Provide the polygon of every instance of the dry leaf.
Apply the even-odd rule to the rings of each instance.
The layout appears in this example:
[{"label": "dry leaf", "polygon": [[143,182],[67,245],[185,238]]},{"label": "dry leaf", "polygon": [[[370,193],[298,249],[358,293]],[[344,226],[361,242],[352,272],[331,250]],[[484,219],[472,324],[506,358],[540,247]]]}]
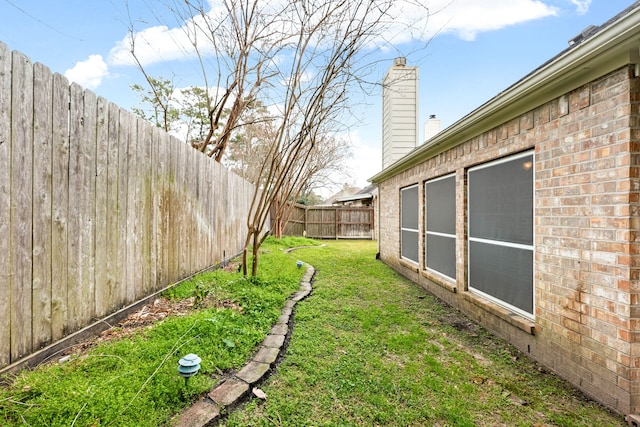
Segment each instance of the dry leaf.
[{"label": "dry leaf", "polygon": [[258,398],[264,400],[266,400],[267,396],[261,389],[257,388],[253,388],[252,391],[253,394]]}]

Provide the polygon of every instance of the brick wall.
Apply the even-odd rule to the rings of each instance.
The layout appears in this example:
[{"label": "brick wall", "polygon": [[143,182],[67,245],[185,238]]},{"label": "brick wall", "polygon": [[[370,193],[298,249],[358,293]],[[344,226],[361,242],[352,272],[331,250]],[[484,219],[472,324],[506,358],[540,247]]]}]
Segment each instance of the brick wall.
[{"label": "brick wall", "polygon": [[[518,347],[601,402],[623,413],[640,413],[639,283],[638,208],[639,204],[640,84],[630,68],[625,67],[553,100],[434,157],[379,184],[380,198],[380,253],[382,260]],[[495,304],[467,292],[466,195],[466,172],[468,168],[488,161],[531,149],[535,150],[534,249],[535,322],[522,318]],[[401,260],[399,256],[399,189],[408,185],[419,184],[420,218],[424,218],[424,181],[456,172],[457,282],[451,283],[424,270],[424,254],[418,266]],[[424,223],[419,232],[424,236]]]}]

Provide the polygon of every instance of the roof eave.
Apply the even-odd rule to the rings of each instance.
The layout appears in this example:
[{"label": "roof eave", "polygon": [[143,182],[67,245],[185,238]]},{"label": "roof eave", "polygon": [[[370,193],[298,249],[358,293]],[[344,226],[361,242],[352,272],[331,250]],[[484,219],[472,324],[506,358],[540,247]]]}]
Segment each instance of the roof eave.
[{"label": "roof eave", "polygon": [[335,199],[335,202],[340,202],[351,201],[368,199],[373,198],[373,194],[371,193],[363,193],[361,194],[354,195],[352,196],[348,196],[342,197]]}]

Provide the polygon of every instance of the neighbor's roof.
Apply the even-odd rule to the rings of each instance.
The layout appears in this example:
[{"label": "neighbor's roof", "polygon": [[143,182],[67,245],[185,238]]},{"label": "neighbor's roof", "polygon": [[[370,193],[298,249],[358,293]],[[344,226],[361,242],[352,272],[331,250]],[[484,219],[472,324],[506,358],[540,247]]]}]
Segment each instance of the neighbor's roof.
[{"label": "neighbor's roof", "polygon": [[636,1],[631,6],[600,26],[590,26],[572,40],[572,44],[566,49],[493,98],[436,135],[426,143],[413,150],[404,157],[369,179],[372,183],[379,183],[400,173],[440,153],[458,145],[529,111],[549,101],[610,72],[629,64],[640,66],[640,1]]},{"label": "neighbor's roof", "polygon": [[364,200],[368,199],[373,198],[377,191],[377,187],[374,185],[370,185],[353,195],[339,197],[334,200],[334,202],[343,202],[359,200]]}]

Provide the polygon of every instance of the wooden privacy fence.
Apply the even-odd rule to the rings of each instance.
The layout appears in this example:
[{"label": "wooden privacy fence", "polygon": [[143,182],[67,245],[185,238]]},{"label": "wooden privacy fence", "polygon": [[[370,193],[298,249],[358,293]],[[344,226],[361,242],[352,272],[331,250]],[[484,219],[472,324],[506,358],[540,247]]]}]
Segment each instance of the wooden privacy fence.
[{"label": "wooden privacy fence", "polygon": [[284,234],[300,236],[305,235],[310,238],[329,239],[374,239],[374,208],[367,206],[352,207],[342,206],[312,206],[296,205],[284,229]]},{"label": "wooden privacy fence", "polygon": [[0,368],[16,362],[39,349],[164,287],[241,251],[245,235],[245,222],[253,190],[252,186],[209,158],[143,120],[56,74],[0,43],[0,322]]}]

